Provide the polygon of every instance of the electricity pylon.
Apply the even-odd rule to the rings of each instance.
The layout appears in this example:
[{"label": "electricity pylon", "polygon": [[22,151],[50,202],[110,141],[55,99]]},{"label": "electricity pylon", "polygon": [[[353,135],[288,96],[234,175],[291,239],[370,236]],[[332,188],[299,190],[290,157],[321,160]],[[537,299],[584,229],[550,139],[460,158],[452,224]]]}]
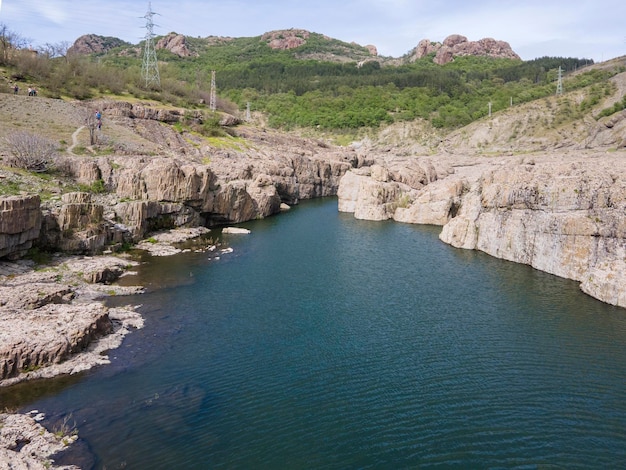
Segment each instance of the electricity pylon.
[{"label": "electricity pylon", "polygon": [[217,111],[216,110],[216,72],[212,70],[211,77],[210,102],[210,110],[213,112]]},{"label": "electricity pylon", "polygon": [[562,74],[562,70],[561,66],[559,66],[558,73],[558,77],[556,93],[558,95],[562,95],[563,93],[563,85]]},{"label": "electricity pylon", "polygon": [[155,46],[154,45],[154,35],[153,30],[154,26],[153,17],[156,13],[153,12],[151,8],[151,3],[149,2],[148,11],[144,17],[146,20],[146,31],[144,51],[142,66],[142,77],[145,81],[145,84],[147,88],[153,85],[160,88],[160,78]]}]

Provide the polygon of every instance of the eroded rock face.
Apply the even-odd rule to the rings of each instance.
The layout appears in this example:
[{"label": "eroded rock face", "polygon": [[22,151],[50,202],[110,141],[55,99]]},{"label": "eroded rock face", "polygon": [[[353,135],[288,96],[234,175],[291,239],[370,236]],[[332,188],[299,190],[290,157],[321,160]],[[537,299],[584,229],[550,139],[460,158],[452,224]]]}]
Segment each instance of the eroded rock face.
[{"label": "eroded rock face", "polygon": [[[111,257],[62,259],[46,269],[36,271],[29,267],[5,262],[0,263],[0,386],[27,379],[46,376],[53,367],[68,367],[62,373],[70,373],[75,370],[83,370],[106,360],[105,356],[94,354],[84,359],[74,359],[77,354],[86,351],[95,341],[108,335],[117,328],[110,315],[111,310],[100,303],[94,301],[88,286],[92,286],[93,292],[99,292],[93,283],[106,283],[115,281],[131,262]],[[115,286],[106,286],[115,292]]]},{"label": "eroded rock face", "polygon": [[[626,285],[622,282],[626,277],[626,201],[626,160],[620,156],[600,152],[571,155],[542,155],[527,159],[501,157],[495,161],[479,157],[453,161],[455,171],[436,171],[437,178],[418,178],[422,188],[395,181],[390,168],[378,165],[348,173],[343,177],[338,194],[340,211],[354,212],[355,217],[376,220],[389,218],[404,222],[442,225],[441,240],[456,247],[480,250],[499,258],[530,265],[539,270],[581,282],[581,289],[592,296],[610,304],[626,307]],[[415,171],[405,167],[405,172]]]},{"label": "eroded rock face", "polygon": [[28,196],[15,196],[0,198],[0,257],[18,258],[22,256],[33,246],[33,242],[38,239],[42,222],[42,216],[40,208],[40,199],[38,195],[32,195]]},{"label": "eroded rock face", "polygon": [[458,215],[445,226],[440,237],[444,241],[458,247],[481,250],[496,257],[530,265],[543,271],[582,282],[581,288],[593,296],[613,305],[626,306],[626,289],[622,281],[626,275],[626,222],[623,215],[626,210],[626,183],[616,168],[609,168],[597,160],[527,165],[491,171],[484,175],[470,190],[464,198]]},{"label": "eroded rock face", "polygon": [[[44,365],[61,362],[70,356],[84,349],[91,341],[111,332],[112,326],[105,307],[99,304],[72,306],[56,304],[47,304],[37,309],[37,313],[26,316],[18,312],[14,314],[10,310],[3,312],[1,322],[4,326],[11,325],[11,328],[3,328],[4,332],[0,334],[0,380],[13,377],[26,370],[33,370]],[[14,343],[8,335],[13,335],[17,331],[21,332],[22,342]],[[57,328],[50,329],[51,319]]]}]

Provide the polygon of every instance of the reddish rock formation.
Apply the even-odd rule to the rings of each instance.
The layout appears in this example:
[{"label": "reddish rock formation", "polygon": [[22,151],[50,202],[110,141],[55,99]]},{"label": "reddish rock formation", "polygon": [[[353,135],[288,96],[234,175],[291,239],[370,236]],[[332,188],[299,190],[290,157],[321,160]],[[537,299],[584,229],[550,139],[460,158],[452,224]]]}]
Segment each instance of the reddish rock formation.
[{"label": "reddish rock formation", "polygon": [[422,40],[414,50],[411,60],[414,61],[435,53],[434,62],[441,65],[451,62],[455,57],[462,56],[485,56],[497,58],[508,58],[517,60],[521,60],[519,56],[514,52],[508,43],[504,41],[500,41],[490,38],[485,38],[478,41],[470,41],[464,36],[455,34],[447,37],[442,43],[432,42],[427,39]]},{"label": "reddish rock formation", "polygon": [[116,47],[118,47],[129,44],[119,38],[107,37],[91,34],[87,35],[84,35],[78,38],[68,50],[68,54],[84,54],[101,53],[106,52]]},{"label": "reddish rock formation", "polygon": [[165,49],[180,57],[189,57],[194,55],[187,46],[186,41],[186,36],[172,32],[165,36],[158,41],[155,46],[156,49]]},{"label": "reddish rock formation", "polygon": [[269,32],[262,35],[261,40],[267,42],[270,48],[281,50],[287,50],[299,47],[305,44],[310,35],[309,31],[298,29],[291,29],[287,30],[282,30]]}]

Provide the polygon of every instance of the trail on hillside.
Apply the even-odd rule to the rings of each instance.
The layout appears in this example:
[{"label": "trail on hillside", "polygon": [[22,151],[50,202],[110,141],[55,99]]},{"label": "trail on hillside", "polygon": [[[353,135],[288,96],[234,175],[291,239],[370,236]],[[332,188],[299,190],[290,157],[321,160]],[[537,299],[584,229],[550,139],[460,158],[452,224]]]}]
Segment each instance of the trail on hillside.
[{"label": "trail on hillside", "polygon": [[[78,156],[77,154],[73,152],[73,150],[78,144],[78,136],[80,133],[85,127],[86,126],[81,126],[75,130],[72,135],[72,143],[67,149],[67,153],[72,156]],[[91,146],[87,146],[86,148],[89,152],[94,153],[95,153],[93,147]]]},{"label": "trail on hillside", "polygon": [[81,126],[74,131],[72,135],[72,143],[67,149],[67,153],[71,155],[76,156],[76,155],[73,151],[73,149],[77,146],[78,142],[78,137],[79,133],[83,130],[85,126]]}]

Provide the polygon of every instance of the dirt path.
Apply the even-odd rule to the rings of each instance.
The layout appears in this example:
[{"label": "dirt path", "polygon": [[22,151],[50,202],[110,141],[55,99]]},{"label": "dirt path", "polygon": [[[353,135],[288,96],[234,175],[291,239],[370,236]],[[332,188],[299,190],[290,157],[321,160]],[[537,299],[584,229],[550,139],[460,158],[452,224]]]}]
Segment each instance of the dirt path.
[{"label": "dirt path", "polygon": [[67,153],[71,155],[76,156],[73,151],[73,150],[78,144],[78,137],[79,133],[83,130],[85,126],[80,126],[82,127],[77,128],[72,135],[72,143],[67,149]]}]

